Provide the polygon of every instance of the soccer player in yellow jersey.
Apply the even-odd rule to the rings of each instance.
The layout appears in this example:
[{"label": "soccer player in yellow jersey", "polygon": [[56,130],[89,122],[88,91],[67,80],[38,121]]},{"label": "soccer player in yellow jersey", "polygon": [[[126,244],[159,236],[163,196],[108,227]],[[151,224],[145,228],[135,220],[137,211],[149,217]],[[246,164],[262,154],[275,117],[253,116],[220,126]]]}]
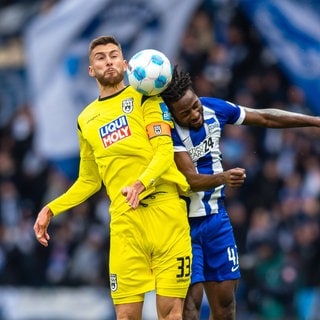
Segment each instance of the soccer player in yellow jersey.
[{"label": "soccer player in yellow jersey", "polygon": [[123,82],[127,64],[123,57],[120,45],[113,36],[102,36],[92,41],[89,50],[89,75],[96,79],[99,90],[99,97],[85,108],[78,117],[78,130],[80,146],[80,166],[78,179],[65,193],[46,205],[39,213],[34,225],[34,231],[38,241],[46,247],[50,239],[47,229],[52,217],[83,202],[100,189],[102,182],[111,201],[110,210],[110,281],[111,293],[115,307],[117,319],[141,320],[145,292],[156,289],[156,306],[159,319],[181,320],[184,299],[189,285],[191,269],[191,244],[185,202],[179,198],[179,194],[185,194],[190,190],[185,178],[178,170],[175,164],[170,130],[173,124],[166,106],[159,96],[145,97]]}]

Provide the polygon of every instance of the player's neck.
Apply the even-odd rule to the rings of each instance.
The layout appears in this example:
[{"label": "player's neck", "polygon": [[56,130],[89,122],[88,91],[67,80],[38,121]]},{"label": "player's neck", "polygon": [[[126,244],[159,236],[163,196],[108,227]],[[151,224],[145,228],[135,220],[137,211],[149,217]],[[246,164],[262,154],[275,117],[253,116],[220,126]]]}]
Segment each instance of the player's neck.
[{"label": "player's neck", "polygon": [[124,82],[121,82],[113,86],[99,86],[99,94],[100,98],[103,98],[114,95],[119,92],[125,88],[125,86]]}]

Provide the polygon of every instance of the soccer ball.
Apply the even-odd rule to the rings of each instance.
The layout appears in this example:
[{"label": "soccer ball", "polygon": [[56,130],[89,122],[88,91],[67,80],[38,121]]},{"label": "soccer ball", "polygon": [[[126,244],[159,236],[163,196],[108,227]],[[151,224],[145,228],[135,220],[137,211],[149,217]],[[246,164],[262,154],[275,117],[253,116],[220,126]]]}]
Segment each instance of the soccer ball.
[{"label": "soccer ball", "polygon": [[154,49],[146,49],[138,52],[129,60],[128,64],[127,75],[129,84],[139,92],[145,95],[149,96],[156,95],[160,93],[166,89],[170,82],[172,78],[172,68],[171,64],[169,60],[164,53]]}]

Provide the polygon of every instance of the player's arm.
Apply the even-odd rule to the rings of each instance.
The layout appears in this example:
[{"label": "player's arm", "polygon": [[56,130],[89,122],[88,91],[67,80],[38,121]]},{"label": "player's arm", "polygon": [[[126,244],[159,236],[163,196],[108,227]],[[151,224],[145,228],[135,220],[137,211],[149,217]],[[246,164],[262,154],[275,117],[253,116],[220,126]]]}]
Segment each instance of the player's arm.
[{"label": "player's arm", "polygon": [[153,158],[142,174],[139,179],[144,185],[146,189],[155,184],[157,180],[164,174],[174,162],[173,145],[171,137],[171,129],[173,125],[169,111],[167,107],[159,96],[153,96],[146,99],[143,103],[143,111],[147,134],[153,150]]},{"label": "player's arm", "polygon": [[320,127],[320,117],[311,116],[299,113],[291,112],[279,109],[272,108],[268,109],[255,109],[244,107],[245,112],[245,116],[244,120],[242,124],[247,125],[254,125],[271,128],[283,128],[306,127],[314,126],[316,127]]},{"label": "player's arm", "polygon": [[[139,178],[140,182],[141,180],[145,186],[148,187],[155,184],[155,183],[161,176],[165,171],[167,171],[172,164],[174,160],[173,151],[173,146],[171,138],[171,129],[168,123],[163,122],[161,123],[157,123],[157,126],[161,126],[162,133],[150,135],[149,131],[149,137],[153,150],[153,157],[147,168],[145,169],[143,173]],[[153,123],[148,127],[153,126]]]},{"label": "player's arm", "polygon": [[96,163],[92,160],[81,160],[79,170],[79,177],[71,187],[63,194],[54,200],[47,204],[50,209],[54,215],[61,213],[82,203],[95,193],[100,190],[102,184],[101,180]]},{"label": "player's arm", "polygon": [[139,203],[139,193],[141,198],[143,192],[148,193],[148,190],[151,190],[164,172],[168,170],[174,161],[173,149],[173,145],[171,137],[171,129],[173,125],[171,119],[167,118],[170,114],[167,107],[159,97],[155,96],[146,99],[143,104],[144,116],[147,134],[153,150],[153,156],[151,161],[135,183],[122,189],[122,193],[131,207],[136,208]]},{"label": "player's arm", "polygon": [[197,172],[192,160],[188,153],[184,151],[179,152],[174,152],[174,159],[176,163],[178,168],[185,176],[187,180],[190,185],[192,191],[205,191],[221,185],[225,185],[232,188],[239,187],[243,184],[246,176],[245,173],[245,169],[241,168],[235,168],[219,173],[211,175],[205,174],[200,174]]},{"label": "player's arm", "polygon": [[[172,141],[170,135],[164,134],[162,135],[158,135],[151,138],[150,142],[153,148],[153,157],[151,161],[144,171],[133,185],[126,187],[122,189],[122,194],[126,196],[126,200],[132,208],[136,208],[139,204],[139,200],[138,196],[144,191],[148,192],[148,189],[152,188],[156,183],[164,172],[167,171],[172,164],[174,160],[173,153],[173,148]],[[162,129],[167,128],[166,133],[170,134],[170,126],[166,123],[161,123]],[[159,123],[156,124],[159,126]]]},{"label": "player's arm", "polygon": [[53,216],[65,211],[82,203],[101,188],[101,180],[96,165],[94,161],[80,161],[79,177],[71,187],[63,194],[43,207],[41,211],[39,212],[33,228],[37,239],[42,245],[47,246],[50,239],[50,237],[47,230],[51,219]]},{"label": "player's arm", "polygon": [[79,131],[79,137],[81,153],[81,157],[79,169],[79,174],[78,178],[75,182],[66,192],[43,207],[41,211],[39,212],[33,228],[37,239],[42,245],[47,246],[50,237],[47,231],[50,221],[53,216],[65,211],[82,203],[101,188],[101,180],[97,166],[92,155],[92,151],[90,147],[82,137]]},{"label": "player's arm", "polygon": [[78,134],[80,150],[80,157],[79,172],[77,180],[75,182],[64,194],[52,201],[47,205],[50,209],[54,216],[80,204],[86,200],[95,193],[101,188],[102,183],[97,164],[96,164],[92,148],[91,146],[83,136],[81,129],[79,124],[78,127]]}]

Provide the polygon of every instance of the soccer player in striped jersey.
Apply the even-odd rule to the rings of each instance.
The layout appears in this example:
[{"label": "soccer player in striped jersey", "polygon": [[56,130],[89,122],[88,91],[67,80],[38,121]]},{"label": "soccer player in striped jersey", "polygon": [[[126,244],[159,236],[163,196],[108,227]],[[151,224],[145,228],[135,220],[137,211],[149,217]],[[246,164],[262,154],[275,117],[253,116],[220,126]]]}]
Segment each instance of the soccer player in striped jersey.
[{"label": "soccer player in striped jersey", "polygon": [[211,97],[198,97],[192,88],[191,78],[188,73],[180,72],[175,65],[172,81],[169,86],[161,95],[168,106],[176,124],[172,134],[175,151],[175,160],[179,169],[186,177],[191,187],[192,192],[187,199],[189,222],[191,229],[191,234],[193,255],[191,284],[185,302],[183,320],[190,320],[199,319],[204,287],[210,307],[211,316],[215,320],[231,320],[235,319],[236,306],[235,293],[240,276],[239,264],[237,248],[228,214],[224,204],[225,192],[225,186],[232,187],[241,187],[246,177],[245,168],[235,168],[224,171],[219,143],[225,124],[240,125],[254,125],[271,128],[285,128],[315,126],[320,128],[320,118],[286,111],[278,109],[254,109],[242,106],[223,100]]}]

